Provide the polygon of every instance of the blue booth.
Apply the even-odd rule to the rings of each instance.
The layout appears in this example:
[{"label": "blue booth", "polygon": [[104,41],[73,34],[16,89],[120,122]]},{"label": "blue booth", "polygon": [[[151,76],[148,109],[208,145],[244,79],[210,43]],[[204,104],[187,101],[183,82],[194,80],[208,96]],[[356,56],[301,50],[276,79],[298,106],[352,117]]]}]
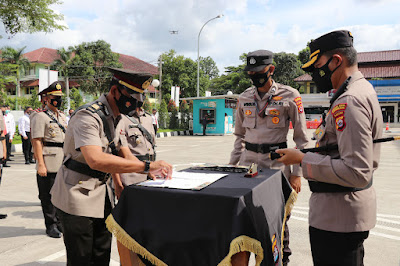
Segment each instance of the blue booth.
[{"label": "blue booth", "polygon": [[234,120],[236,112],[236,108],[239,95],[223,95],[204,97],[196,97],[184,98],[180,100],[193,100],[193,135],[203,135],[203,124],[206,124],[206,135],[223,135],[232,134],[234,130]]}]

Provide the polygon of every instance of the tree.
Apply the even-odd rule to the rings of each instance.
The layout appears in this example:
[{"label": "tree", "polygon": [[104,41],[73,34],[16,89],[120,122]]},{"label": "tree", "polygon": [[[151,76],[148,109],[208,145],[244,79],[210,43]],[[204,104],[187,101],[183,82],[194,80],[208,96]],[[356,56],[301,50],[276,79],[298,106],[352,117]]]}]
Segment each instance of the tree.
[{"label": "tree", "polygon": [[63,15],[55,13],[54,11],[49,8],[50,5],[63,3],[59,0],[37,0],[33,1],[27,0],[0,0],[0,20],[3,22],[6,32],[12,36],[19,32],[25,32],[29,33],[38,32],[51,32],[54,30],[63,30],[67,28],[66,26],[58,24],[58,20],[63,20]]},{"label": "tree", "polygon": [[297,58],[296,54],[282,52],[280,53],[275,53],[274,55],[273,64],[276,66],[273,77],[276,82],[291,86],[294,88],[299,88],[298,84],[294,82],[294,79],[304,73],[300,67],[300,63]]},{"label": "tree", "polygon": [[65,50],[65,48],[61,48],[57,50],[59,57],[59,58],[53,61],[52,66],[54,68],[59,71],[59,72],[64,79],[65,83],[66,91],[66,95],[67,99],[70,98],[69,84],[69,80],[68,75],[69,77],[68,67],[72,58],[72,50],[68,49],[69,50]]},{"label": "tree", "polygon": [[74,88],[72,88],[70,92],[71,104],[71,109],[73,109],[75,110],[82,105],[83,105],[83,100],[81,95],[78,89]]},{"label": "tree", "polygon": [[1,57],[3,61],[4,62],[12,64],[16,66],[17,66],[16,71],[17,97],[20,97],[20,79],[21,75],[25,74],[26,71],[30,65],[30,64],[29,60],[23,57],[23,51],[26,47],[26,46],[22,48],[18,49],[15,49],[11,47],[7,46],[3,48],[2,47],[2,52]]},{"label": "tree", "polygon": [[166,128],[168,124],[169,126],[169,121],[170,117],[168,113],[167,104],[165,100],[162,100],[161,105],[160,103],[159,114],[159,124],[160,128]]},{"label": "tree", "polygon": [[77,80],[80,84],[83,91],[97,97],[102,93],[107,92],[111,74],[106,67],[122,67],[122,64],[118,62],[119,56],[117,53],[112,52],[110,44],[102,40],[97,40],[99,41],[87,43],[85,42],[74,47],[69,47],[69,50],[74,52],[74,57],[69,60],[67,65],[69,77],[74,80]]},{"label": "tree", "polygon": [[245,89],[251,86],[251,82],[244,69],[246,62],[246,58],[247,56],[244,52],[239,58],[243,63],[238,66],[229,66],[225,68],[225,74],[213,79],[211,83],[211,91],[215,94],[219,95],[226,94],[229,90],[236,94],[242,93]]},{"label": "tree", "polygon": [[[163,63],[162,70],[162,86],[160,89],[164,95],[170,92],[172,86],[179,86],[181,90],[180,95],[182,97],[192,97],[197,95],[197,62],[194,61],[181,55],[177,55],[173,49],[168,52],[161,55]],[[200,91],[202,95],[204,95],[204,91],[208,89],[211,83],[210,79],[211,79],[218,75],[218,70],[215,63],[210,57],[200,59]]]},{"label": "tree", "polygon": [[307,46],[307,47],[300,51],[298,55],[298,59],[301,63],[303,65],[307,62],[309,61],[310,51],[310,49],[308,45]]}]

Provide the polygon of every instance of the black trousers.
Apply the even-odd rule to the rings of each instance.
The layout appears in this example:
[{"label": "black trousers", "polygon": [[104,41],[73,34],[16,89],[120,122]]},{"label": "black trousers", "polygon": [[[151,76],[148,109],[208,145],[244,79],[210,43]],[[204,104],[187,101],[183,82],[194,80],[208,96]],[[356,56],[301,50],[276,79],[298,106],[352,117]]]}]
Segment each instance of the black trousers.
[{"label": "black trousers", "polygon": [[327,231],[321,230],[310,226],[309,231],[311,248],[313,260],[315,266],[363,266],[364,250],[363,241],[368,238],[369,231],[344,233]]},{"label": "black trousers", "polygon": [[32,151],[31,139],[31,135],[30,132],[26,132],[28,139],[25,140],[22,136],[22,143],[23,151],[25,159],[26,162],[31,161],[33,156]]},{"label": "black trousers", "polygon": [[84,266],[88,265],[99,266],[108,266],[110,262],[111,245],[112,235],[107,229],[106,226],[105,221],[107,217],[111,212],[111,204],[107,195],[104,213],[104,218],[95,218],[72,215],[64,212],[57,208],[57,212],[61,220],[63,228],[63,236],[67,254],[67,266]]},{"label": "black trousers", "polygon": [[153,126],[155,134],[157,133],[157,125],[153,124]]},{"label": "black trousers", "polygon": [[9,140],[10,140],[10,136],[8,133],[5,135],[6,145],[7,155],[7,159],[9,159],[11,154],[11,144]]},{"label": "black trousers", "polygon": [[47,173],[47,177],[43,177],[38,174],[37,175],[37,182],[39,193],[39,198],[41,202],[41,205],[44,217],[46,229],[50,229],[53,226],[60,226],[60,223],[55,208],[51,202],[51,196],[50,191],[54,183],[56,175],[56,173]]}]

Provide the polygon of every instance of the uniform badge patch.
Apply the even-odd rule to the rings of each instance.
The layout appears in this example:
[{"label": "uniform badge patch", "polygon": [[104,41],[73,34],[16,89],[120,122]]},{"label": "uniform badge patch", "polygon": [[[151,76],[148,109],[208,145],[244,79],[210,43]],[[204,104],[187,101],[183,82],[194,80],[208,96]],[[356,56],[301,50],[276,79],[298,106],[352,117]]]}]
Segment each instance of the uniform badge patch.
[{"label": "uniform badge patch", "polygon": [[334,119],[335,119],[336,129],[339,131],[343,131],[346,126],[345,117],[345,110],[347,107],[347,103],[342,103],[338,104],[332,108],[331,113]]},{"label": "uniform badge patch", "polygon": [[274,124],[278,124],[280,120],[278,117],[274,117],[273,116],[272,121]]},{"label": "uniform badge patch", "polygon": [[245,112],[245,116],[246,114],[247,116],[252,114],[251,110],[246,110]]},{"label": "uniform badge patch", "polygon": [[276,96],[272,98],[275,102],[276,101],[282,100],[283,97],[279,96]]},{"label": "uniform badge patch", "polygon": [[296,104],[298,108],[298,113],[303,113],[304,111],[303,104],[302,106],[302,101],[301,97],[296,97],[294,100],[294,101]]},{"label": "uniform badge patch", "polygon": [[279,110],[275,109],[273,109],[269,111],[269,114],[275,116],[279,116],[280,113]]},{"label": "uniform badge patch", "polygon": [[272,251],[273,255],[274,263],[277,263],[279,259],[279,252],[277,244],[276,234],[274,234],[271,240],[272,246]]}]

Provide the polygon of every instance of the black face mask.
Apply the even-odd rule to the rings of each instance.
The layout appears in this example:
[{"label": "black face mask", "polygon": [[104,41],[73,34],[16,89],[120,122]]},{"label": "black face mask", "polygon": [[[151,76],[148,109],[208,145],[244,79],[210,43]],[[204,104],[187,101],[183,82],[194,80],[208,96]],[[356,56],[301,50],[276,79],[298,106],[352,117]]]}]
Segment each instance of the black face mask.
[{"label": "black face mask", "polygon": [[264,86],[268,81],[270,79],[271,75],[267,75],[269,74],[269,71],[265,72],[267,73],[255,74],[249,75],[250,78],[252,82],[255,87],[260,88]]},{"label": "black face mask", "polygon": [[118,100],[114,97],[114,99],[120,112],[121,113],[127,115],[131,112],[136,109],[137,105],[137,100],[131,97],[129,97],[123,94],[122,93],[120,89],[118,89],[120,96]]},{"label": "black face mask", "polygon": [[60,97],[58,97],[54,99],[50,99],[50,104],[55,107],[58,108],[60,108],[62,103],[62,98]]},{"label": "black face mask", "polygon": [[340,65],[336,67],[333,71],[330,70],[328,66],[331,61],[333,58],[332,56],[327,62],[326,64],[319,68],[314,68],[314,69],[311,75],[313,80],[315,83],[319,92],[327,92],[333,89],[331,78],[332,74],[340,67]]}]

